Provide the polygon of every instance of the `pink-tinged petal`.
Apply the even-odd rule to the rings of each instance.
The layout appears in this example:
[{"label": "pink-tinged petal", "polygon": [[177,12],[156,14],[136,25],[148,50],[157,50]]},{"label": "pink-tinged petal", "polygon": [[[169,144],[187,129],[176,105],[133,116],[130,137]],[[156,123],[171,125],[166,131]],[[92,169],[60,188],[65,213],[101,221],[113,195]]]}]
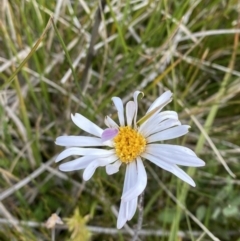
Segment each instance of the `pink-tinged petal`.
[{"label": "pink-tinged petal", "polygon": [[135,103],[133,101],[129,101],[126,106],[126,113],[127,125],[130,126],[132,125],[132,123],[134,116],[136,108]]},{"label": "pink-tinged petal", "polygon": [[112,140],[118,133],[119,132],[118,129],[114,128],[108,128],[104,130],[101,137],[102,142],[109,141],[107,140]]},{"label": "pink-tinged petal", "polygon": [[56,145],[65,146],[67,147],[72,146],[83,146],[81,147],[88,146],[105,146],[100,138],[85,136],[60,136],[59,138],[58,136],[55,142]]},{"label": "pink-tinged petal", "polygon": [[112,100],[113,101],[118,113],[119,122],[121,126],[125,126],[124,114],[124,110],[122,100],[118,97],[113,97]]},{"label": "pink-tinged petal", "polygon": [[180,125],[182,126],[178,126],[165,130],[152,135],[147,138],[147,142],[150,143],[159,141],[168,140],[172,139],[177,138],[186,134],[187,132],[188,134],[188,129],[191,127],[187,125]]},{"label": "pink-tinged petal", "polygon": [[73,148],[68,148],[61,152],[56,159],[55,162],[59,162],[59,161],[63,160],[63,159],[73,155],[78,155],[80,156],[89,155],[93,156],[98,155],[104,155],[108,156],[115,153],[115,151],[113,150],[108,150],[93,148],[83,148],[71,147]]},{"label": "pink-tinged petal", "polygon": [[122,163],[120,160],[117,160],[115,163],[107,165],[106,168],[106,172],[109,176],[110,175],[114,174],[118,172],[120,167]]},{"label": "pink-tinged petal", "polygon": [[75,126],[76,125],[81,129],[91,134],[96,136],[101,137],[103,130],[104,129],[102,129],[92,122],[85,117],[80,114],[77,113],[74,115],[71,114],[72,121],[74,122]]},{"label": "pink-tinged petal", "polygon": [[147,175],[142,161],[140,157],[137,157],[137,178],[136,182],[137,182],[133,187],[122,195],[122,200],[126,202],[134,199],[140,195],[142,193],[146,186],[147,182]]},{"label": "pink-tinged petal", "polygon": [[155,100],[149,108],[147,112],[148,113],[156,108],[160,108],[156,111],[159,112],[160,112],[162,108],[170,102],[171,102],[172,98],[171,99],[172,95],[171,91],[167,91],[165,92],[159,97]]},{"label": "pink-tinged petal", "polygon": [[134,127],[137,128],[137,124],[136,124],[138,108],[138,103],[137,99],[139,94],[142,94],[144,96],[143,92],[137,91],[135,91],[133,95],[133,97],[135,105],[135,110],[134,123]]},{"label": "pink-tinged petal", "polygon": [[119,127],[117,123],[108,116],[106,116],[104,121],[107,127],[108,126],[110,128],[114,128],[118,129]]}]

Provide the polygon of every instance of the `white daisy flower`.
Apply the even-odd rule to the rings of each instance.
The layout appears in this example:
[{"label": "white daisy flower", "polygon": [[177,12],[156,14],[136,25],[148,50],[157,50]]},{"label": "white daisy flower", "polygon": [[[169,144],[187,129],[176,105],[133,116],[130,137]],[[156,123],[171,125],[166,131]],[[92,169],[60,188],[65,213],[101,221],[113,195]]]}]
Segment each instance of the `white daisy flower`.
[{"label": "white daisy flower", "polygon": [[145,189],[147,182],[147,176],[142,159],[146,159],[160,167],[170,172],[189,184],[195,187],[195,184],[191,177],[178,167],[178,165],[184,166],[195,167],[204,166],[205,162],[198,158],[194,152],[188,148],[176,145],[166,144],[160,144],[159,142],[176,138],[185,135],[188,131],[189,125],[181,125],[176,112],[172,111],[165,111],[161,112],[162,108],[171,101],[172,93],[167,91],[154,101],[143,118],[137,122],[137,116],[138,106],[137,97],[142,92],[136,91],[133,96],[133,101],[129,101],[126,105],[125,115],[124,108],[121,98],[115,97],[111,98],[118,112],[119,126],[109,115],[105,119],[105,123],[108,128],[104,130],[96,125],[80,114],[71,115],[72,121],[81,129],[93,135],[95,137],[83,136],[61,136],[56,139],[56,144],[62,146],[70,147],[60,153],[56,160],[58,162],[70,156],[80,156],[80,157],[59,166],[60,171],[72,171],[84,169],[83,176],[83,180],[89,180],[93,175],[97,167],[105,165],[107,174],[111,175],[117,172],[122,164],[126,164],[126,172],[117,224],[117,228],[122,228],[125,223],[132,218],[136,211],[138,197]]}]

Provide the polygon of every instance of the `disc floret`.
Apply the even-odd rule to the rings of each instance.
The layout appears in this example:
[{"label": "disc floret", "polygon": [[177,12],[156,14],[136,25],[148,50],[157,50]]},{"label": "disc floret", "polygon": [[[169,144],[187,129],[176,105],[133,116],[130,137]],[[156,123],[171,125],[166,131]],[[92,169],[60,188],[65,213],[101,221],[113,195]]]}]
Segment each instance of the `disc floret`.
[{"label": "disc floret", "polygon": [[133,161],[145,151],[146,145],[146,139],[140,133],[128,126],[124,126],[126,127],[120,127],[119,130],[118,135],[113,139],[115,147],[116,153],[116,154],[122,162],[127,163],[131,162]]}]

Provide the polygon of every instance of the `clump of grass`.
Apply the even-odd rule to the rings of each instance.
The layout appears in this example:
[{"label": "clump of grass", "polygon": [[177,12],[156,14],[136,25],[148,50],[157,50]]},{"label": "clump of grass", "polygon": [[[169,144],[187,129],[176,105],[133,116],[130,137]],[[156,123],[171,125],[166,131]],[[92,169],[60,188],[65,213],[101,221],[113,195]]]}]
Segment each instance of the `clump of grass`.
[{"label": "clump of grass", "polygon": [[[174,92],[174,100],[168,108],[177,110],[182,121],[192,126],[190,133],[184,138],[180,138],[176,143],[185,145],[196,151],[201,158],[206,161],[206,167],[199,169],[187,169],[188,173],[193,176],[197,184],[197,188],[191,188],[162,170],[156,169],[150,163],[146,164],[149,171],[148,187],[145,194],[145,205],[143,227],[140,236],[141,240],[236,240],[239,236],[239,185],[240,169],[238,164],[239,148],[240,111],[239,107],[240,73],[238,68],[239,56],[239,18],[236,1],[138,1],[107,1],[103,12],[96,18],[100,1],[43,1],[4,1],[1,15],[0,68],[1,87],[0,100],[0,174],[0,215],[0,240],[51,240],[51,234],[43,224],[53,212],[60,209],[60,216],[66,218],[73,217],[74,210],[80,208],[82,216],[92,214],[88,227],[92,234],[92,240],[131,240],[131,230],[125,228],[121,231],[115,230],[116,220],[115,216],[121,194],[124,171],[114,176],[107,176],[103,170],[98,170],[91,181],[83,182],[81,172],[60,173],[54,163],[54,156],[61,150],[53,144],[56,137],[65,133],[79,134],[79,130],[70,122],[70,113],[79,112],[103,127],[104,115],[112,113],[114,118],[116,114],[111,104],[111,96],[120,96],[126,102],[137,88],[145,93],[145,102],[140,108],[140,115],[158,95],[167,88]],[[56,240],[67,240],[71,235],[66,225],[56,226]],[[129,227],[137,223],[137,216],[129,224]],[[93,31],[95,25],[99,31]],[[87,59],[91,61],[86,65]]]}]

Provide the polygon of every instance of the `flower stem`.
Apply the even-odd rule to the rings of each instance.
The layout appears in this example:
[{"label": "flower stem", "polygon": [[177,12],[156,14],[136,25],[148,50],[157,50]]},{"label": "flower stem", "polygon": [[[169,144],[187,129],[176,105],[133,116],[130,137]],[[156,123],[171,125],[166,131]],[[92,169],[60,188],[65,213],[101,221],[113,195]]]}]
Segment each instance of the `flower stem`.
[{"label": "flower stem", "polygon": [[144,190],[140,196],[139,195],[138,206],[139,213],[138,216],[138,221],[137,226],[135,230],[134,237],[133,235],[132,241],[134,241],[138,240],[139,231],[140,231],[142,227],[143,218],[143,214],[144,206],[143,208],[144,202]]}]

